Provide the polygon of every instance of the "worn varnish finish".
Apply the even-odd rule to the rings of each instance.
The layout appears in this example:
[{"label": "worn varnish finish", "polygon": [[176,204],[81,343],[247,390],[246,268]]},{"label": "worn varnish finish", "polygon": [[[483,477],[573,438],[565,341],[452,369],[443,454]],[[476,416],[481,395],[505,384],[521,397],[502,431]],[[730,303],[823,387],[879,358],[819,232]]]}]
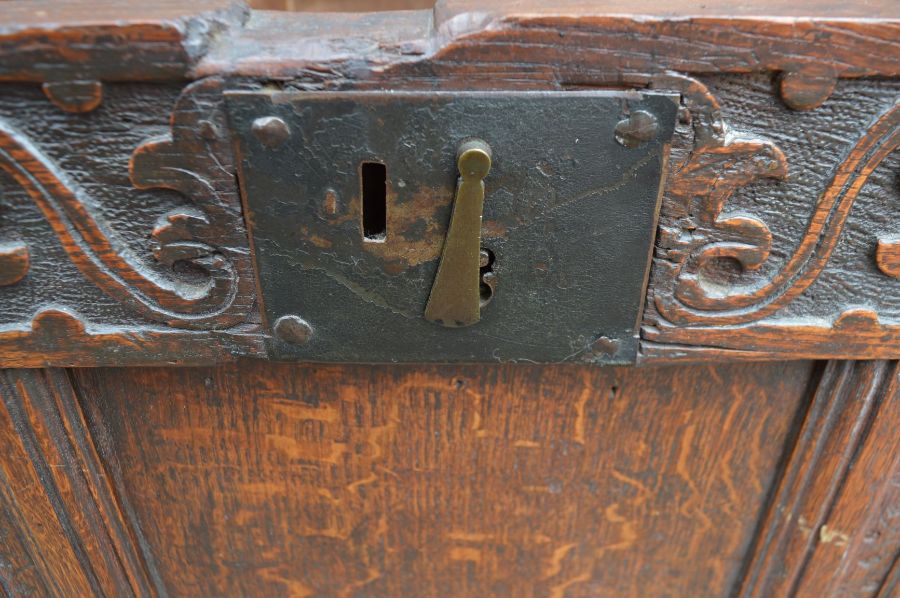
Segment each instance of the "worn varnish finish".
[{"label": "worn varnish finish", "polygon": [[[680,122],[673,141],[643,319],[638,369],[507,365],[406,367],[282,365],[246,359],[212,368],[8,369],[0,373],[0,584],[5,595],[184,595],[895,596],[900,590],[900,390],[900,303],[896,219],[900,84],[900,6],[895,2],[667,2],[440,2],[435,9],[386,14],[296,15],[250,11],[238,2],[164,0],[150,4],[0,2],[0,366],[203,365],[269,355],[222,97],[227,89],[660,89],[681,94]],[[779,362],[691,365],[687,362],[763,360]],[[789,361],[797,358],[883,361]]]},{"label": "worn varnish finish", "polygon": [[0,370],[0,444],[4,449],[0,468],[0,587],[10,596],[49,595],[87,596],[92,595],[150,595],[152,586],[131,525],[97,451],[96,439],[88,429],[67,374],[61,370]]},{"label": "worn varnish finish", "polygon": [[[0,258],[3,300],[21,309],[2,323],[0,342],[14,356],[7,364],[23,366],[141,362],[132,339],[148,349],[144,362],[217,362],[239,355],[266,356],[262,343],[245,341],[272,333],[261,321],[222,102],[222,90],[272,85],[287,89],[521,89],[652,88],[680,92],[683,120],[672,150],[637,360],[646,363],[712,359],[831,358],[896,358],[900,352],[900,306],[894,253],[896,185],[900,51],[896,42],[900,10],[893,1],[806,6],[771,0],[740,9],[724,3],[607,3],[600,7],[571,1],[551,6],[530,1],[494,5],[451,0],[425,11],[354,15],[251,12],[238,4],[212,0],[188,10],[167,1],[126,13],[114,5],[92,5],[90,21],[77,9],[60,10],[51,20],[26,2],[4,2],[10,21],[0,32],[0,80],[16,83],[9,93],[24,94],[23,84],[42,84],[42,104],[29,97],[29,118],[18,109],[0,115],[7,178],[0,181],[13,197],[28,195],[58,238],[51,242],[35,219],[4,234],[3,245],[62,246],[82,281],[74,294],[57,279],[26,275],[21,257]],[[84,121],[110,126],[131,90],[140,91],[155,111],[171,111],[169,132],[160,131],[161,116],[129,131],[145,136],[117,153],[132,156],[125,203],[90,188],[91,176],[114,175],[113,163],[95,164],[77,146]],[[69,310],[90,333],[52,347],[32,333],[44,310]],[[109,347],[120,337],[124,351],[95,353],[97,333]],[[37,119],[51,119],[53,139],[29,126]],[[161,84],[142,88],[136,81],[177,82],[178,98]],[[152,213],[151,234],[135,225]],[[31,289],[56,289],[52,302]],[[43,189],[26,182],[35,175],[45,182]],[[113,301],[89,297],[97,291]]]},{"label": "worn varnish finish", "polygon": [[174,270],[175,264],[192,267],[207,274],[206,285],[181,281],[179,286],[157,282],[151,274],[133,266],[100,219],[94,216],[89,197],[80,189],[66,180],[66,176],[52,158],[34,146],[17,127],[0,122],[0,166],[34,201],[73,264],[83,276],[113,298],[145,318],[179,328],[218,328],[244,322],[254,298],[247,251],[239,247],[246,242],[228,144],[221,131],[223,116],[214,114],[218,106],[208,106],[205,95],[217,95],[222,83],[212,78],[187,87],[180,99],[170,135],[148,140],[136,149],[129,162],[131,183],[138,189],[160,188],[177,190],[186,197],[202,200],[199,214],[194,210],[177,210],[161,215],[150,236],[154,259]]},{"label": "worn varnish finish", "polygon": [[[16,89],[9,100],[0,98],[3,113],[10,116],[0,124],[0,169],[8,175],[4,198],[10,219],[1,223],[4,253],[0,254],[2,289],[0,342],[6,366],[19,366],[146,362],[185,363],[227,360],[234,354],[252,355],[263,352],[255,328],[255,286],[220,99],[222,81],[209,78],[186,87],[109,85],[106,104],[87,116],[70,116],[53,108],[45,115],[49,130],[24,134],[34,125],[18,115],[44,103],[37,92]],[[54,313],[67,313],[75,334],[47,333]],[[153,104],[174,101],[177,117],[166,127],[167,107]],[[194,338],[183,329],[226,329],[229,333],[204,332]],[[150,126],[154,110],[162,121],[157,129]],[[96,133],[108,129],[118,131],[112,139]],[[69,129],[71,136],[52,133]]]},{"label": "worn varnish finish", "polygon": [[[226,0],[199,0],[187,6],[181,2],[167,0],[134,6],[113,0],[93,0],[88,3],[80,2],[45,3],[39,6],[27,1],[6,1],[0,8],[0,81],[59,83],[101,81],[162,81],[184,78],[198,59],[207,52],[211,38],[246,20],[249,11],[239,3]],[[56,87],[64,96],[75,90]]]},{"label": "worn varnish finish", "polygon": [[[846,126],[848,117],[865,122],[865,130],[841,148],[845,153],[839,162],[819,176],[819,162],[793,164],[776,142],[763,136],[735,130],[723,121],[718,103],[707,93],[696,94],[695,102],[708,116],[694,123],[694,149],[675,170],[662,214],[651,294],[654,299],[645,314],[645,358],[694,358],[704,354],[732,354],[735,358],[749,348],[758,358],[764,355],[890,357],[896,354],[898,329],[895,323],[894,283],[870,259],[878,238],[867,229],[862,237],[852,210],[870,181],[882,180],[885,187],[869,186],[882,211],[894,200],[891,154],[900,142],[900,108],[893,88],[886,95],[887,105],[855,103],[856,114],[849,114],[844,100],[836,100],[834,108],[822,107],[822,123],[806,128],[808,138],[816,137],[820,126],[827,137]],[[817,196],[801,234],[791,232],[788,244],[775,236],[782,225],[740,209],[748,204],[729,201],[749,185],[769,178],[786,182],[770,186],[781,197],[780,185]],[[892,296],[873,310],[864,298],[873,292],[841,294],[830,269],[840,269],[845,287],[855,278],[865,288],[870,280]],[[866,246],[858,248],[853,269],[846,266],[846,246],[840,247],[845,227]],[[764,192],[755,201],[764,205],[767,198]],[[780,136],[796,147],[796,140]],[[813,184],[797,185],[797,178]],[[679,349],[678,344],[698,346]]]},{"label": "worn varnish finish", "polygon": [[737,581],[785,446],[793,442],[795,411],[805,405],[813,364],[793,363],[635,370],[574,367],[327,367],[249,364],[218,369],[79,370],[74,374],[92,429],[105,428],[112,442],[101,449],[113,461],[166,585],[192,595],[557,595],[725,595]]},{"label": "worn varnish finish", "polygon": [[0,539],[3,588],[13,596],[42,593],[309,595],[603,595],[782,596],[805,595],[892,596],[900,544],[897,510],[898,365],[894,362],[835,362],[824,368],[808,362],[633,369],[523,366],[414,367],[269,365],[247,362],[217,369],[127,369],[6,371],[0,385],[3,402],[0,432],[13,453],[4,460]]},{"label": "worn varnish finish", "polygon": [[[845,440],[839,437],[837,444],[842,444],[837,461],[849,464],[843,481],[832,484],[839,489],[834,493],[831,509],[818,531],[819,539],[813,542],[810,556],[796,587],[800,594],[821,595],[864,595],[872,593],[885,597],[900,593],[900,456],[898,452],[898,425],[895,414],[900,410],[900,380],[897,363],[862,365],[863,376],[854,394],[847,393],[849,399],[864,404],[853,426],[857,429]],[[862,495],[869,497],[865,502],[858,500]]]},{"label": "worn varnish finish", "polygon": [[794,595],[893,595],[891,571],[900,555],[900,475],[898,467],[898,421],[900,394],[900,369],[897,362],[832,362],[826,369],[806,413],[796,443],[788,452],[787,463],[774,500],[765,518],[759,540],[743,589],[746,596]]}]

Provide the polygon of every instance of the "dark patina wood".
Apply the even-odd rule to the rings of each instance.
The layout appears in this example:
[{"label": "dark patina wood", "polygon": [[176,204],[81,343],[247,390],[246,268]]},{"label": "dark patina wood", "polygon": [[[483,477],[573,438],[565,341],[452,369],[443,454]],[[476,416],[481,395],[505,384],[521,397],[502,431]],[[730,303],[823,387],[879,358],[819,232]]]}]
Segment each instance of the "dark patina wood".
[{"label": "dark patina wood", "polygon": [[[0,496],[0,589],[11,596],[40,595],[868,596],[889,597],[900,591],[900,377],[900,301],[897,218],[900,124],[900,5],[891,0],[805,3],[769,0],[746,4],[686,1],[439,2],[435,9],[371,14],[293,14],[256,11],[232,2],[37,3],[0,1],[0,367]],[[394,367],[265,363],[271,331],[261,318],[260,295],[223,94],[228,91],[649,89],[678,94],[680,102],[640,324],[638,369],[498,364]],[[442,240],[432,230],[416,242],[438,248]],[[615,351],[601,337],[590,351]]]},{"label": "dark patina wood", "polygon": [[[76,10],[64,10],[50,20],[21,2],[6,2],[10,23],[0,30],[0,77],[19,98],[3,121],[4,190],[40,206],[41,216],[22,207],[24,223],[5,217],[2,292],[9,309],[0,336],[10,366],[220,361],[240,355],[265,356],[262,340],[271,330],[260,326],[252,263],[240,211],[227,123],[222,113],[222,91],[272,84],[289,89],[517,89],[658,88],[682,93],[683,122],[672,152],[642,330],[641,362],[717,359],[897,357],[900,316],[892,230],[898,115],[897,6],[893,3],[805,8],[774,1],[743,10],[720,5],[655,7],[515,4],[487,8],[459,2],[440,3],[435,10],[363,15],[251,13],[239,5],[213,2],[188,11],[165,2],[122,16],[115,5],[92,6],[90,22]],[[131,99],[136,89],[159,116],[128,133],[137,140],[116,157],[131,156],[127,179],[120,162],[97,168],[77,145],[80,123],[89,117],[93,127],[121,126],[120,93]],[[39,268],[29,265],[29,236],[45,252],[49,233],[66,252],[41,259],[72,263],[83,288],[69,301],[59,281],[41,279]],[[42,324],[46,311],[67,313],[76,335],[47,334]],[[51,147],[33,128],[44,118],[54,123]],[[52,101],[42,103],[24,83],[40,82]],[[90,182],[100,174],[116,181],[118,194]],[[168,136],[158,136],[168,103],[172,108]],[[39,177],[43,188],[31,187],[26,178]],[[126,81],[155,81],[138,89]],[[52,292],[34,293],[30,284]]]},{"label": "dark patina wood", "polygon": [[82,410],[68,376],[64,370],[0,370],[0,442],[4,449],[0,465],[0,510],[3,514],[0,529],[0,556],[2,588],[7,595],[150,595],[154,588],[128,513],[122,510],[118,493],[97,450],[99,439],[87,428]]}]

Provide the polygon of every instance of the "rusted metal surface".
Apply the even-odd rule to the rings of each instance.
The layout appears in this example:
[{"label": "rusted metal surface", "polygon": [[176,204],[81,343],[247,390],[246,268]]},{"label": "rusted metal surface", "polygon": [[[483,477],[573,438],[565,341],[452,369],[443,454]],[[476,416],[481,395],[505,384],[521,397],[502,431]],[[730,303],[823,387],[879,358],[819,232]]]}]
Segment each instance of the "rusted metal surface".
[{"label": "rusted metal surface", "polygon": [[[290,314],[303,319],[316,333],[304,343],[291,343],[276,335],[268,348],[276,358],[320,361],[401,362],[435,361],[470,362],[499,360],[633,362],[636,352],[636,331],[657,214],[667,143],[673,132],[677,106],[671,94],[632,92],[511,92],[443,93],[234,91],[226,98],[237,154],[267,326]],[[426,320],[424,313],[445,239],[457,180],[456,147],[473,137],[491,144],[493,164],[485,185],[482,243],[489,256],[480,273],[493,297],[476,325],[458,329],[447,329]],[[377,163],[385,165],[386,224],[383,237],[367,237],[363,229],[362,164]],[[623,145],[621,122],[640,112],[642,121],[655,121],[654,127],[637,127]],[[600,337],[617,347],[613,352],[592,350]]]}]

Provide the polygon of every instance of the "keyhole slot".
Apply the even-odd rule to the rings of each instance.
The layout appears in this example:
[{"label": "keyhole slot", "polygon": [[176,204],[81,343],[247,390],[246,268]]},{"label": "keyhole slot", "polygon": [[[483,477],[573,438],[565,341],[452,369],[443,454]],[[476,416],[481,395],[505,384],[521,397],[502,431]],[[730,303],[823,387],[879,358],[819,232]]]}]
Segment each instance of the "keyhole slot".
[{"label": "keyhole slot", "polygon": [[366,161],[361,164],[360,169],[363,237],[366,242],[384,242],[386,238],[387,186],[386,166],[379,162]]},{"label": "keyhole slot", "polygon": [[496,282],[496,276],[493,271],[495,259],[493,252],[483,247],[480,251],[479,286],[480,305],[483,309],[493,298]]}]

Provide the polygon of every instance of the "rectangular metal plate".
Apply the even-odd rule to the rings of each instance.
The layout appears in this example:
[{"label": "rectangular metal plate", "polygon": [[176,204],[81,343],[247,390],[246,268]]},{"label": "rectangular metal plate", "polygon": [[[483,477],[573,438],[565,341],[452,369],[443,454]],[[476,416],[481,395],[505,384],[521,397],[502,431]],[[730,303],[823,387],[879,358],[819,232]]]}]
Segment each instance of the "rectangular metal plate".
[{"label": "rectangular metal plate", "polygon": [[[236,91],[226,94],[266,323],[269,328],[282,316],[297,315],[312,327],[312,335],[273,334],[270,351],[276,358],[314,361],[393,362],[580,361],[626,363],[635,361],[637,331],[668,148],[677,115],[676,99],[671,94],[621,91],[559,92],[312,92]],[[457,180],[456,149],[467,138],[483,138],[493,149],[493,166],[486,179],[481,245],[494,253],[495,290],[477,325],[447,329],[424,320],[423,314],[439,260]],[[386,166],[386,234],[382,240],[364,239],[361,212],[361,165],[365,162],[380,162]],[[622,121],[641,111],[652,116],[657,124],[644,141],[621,144]]]}]

